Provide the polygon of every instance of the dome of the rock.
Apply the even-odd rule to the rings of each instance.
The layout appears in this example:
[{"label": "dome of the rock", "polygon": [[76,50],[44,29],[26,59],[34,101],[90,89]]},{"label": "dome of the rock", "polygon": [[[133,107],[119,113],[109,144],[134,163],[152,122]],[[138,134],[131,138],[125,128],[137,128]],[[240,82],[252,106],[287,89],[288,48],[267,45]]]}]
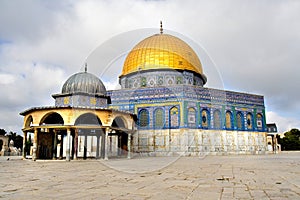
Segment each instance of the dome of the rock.
[{"label": "dome of the rock", "polygon": [[191,71],[205,77],[203,73],[202,66],[200,61],[197,55],[191,47],[187,43],[180,39],[174,36],[167,34],[156,34],[143,40],[136,45],[130,52],[125,60],[121,77],[133,73],[141,71],[152,70],[168,69],[179,70],[184,70]]}]

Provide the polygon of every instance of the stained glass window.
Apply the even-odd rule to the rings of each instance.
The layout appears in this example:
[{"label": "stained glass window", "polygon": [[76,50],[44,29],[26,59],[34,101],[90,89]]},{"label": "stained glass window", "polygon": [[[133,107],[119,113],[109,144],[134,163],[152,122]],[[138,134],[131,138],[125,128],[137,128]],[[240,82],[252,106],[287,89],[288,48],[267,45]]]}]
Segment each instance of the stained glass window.
[{"label": "stained glass window", "polygon": [[196,110],[193,108],[189,108],[188,111],[188,122],[189,126],[194,127],[196,124]]},{"label": "stained glass window", "polygon": [[148,126],[149,122],[149,113],[146,109],[142,109],[139,114],[139,123],[140,127],[144,127]]},{"label": "stained glass window", "polygon": [[248,113],[246,117],[247,123],[247,129],[253,129],[253,118],[251,113]]},{"label": "stained glass window", "polygon": [[201,122],[202,128],[208,128],[209,126],[209,114],[208,110],[204,109],[203,109],[201,113]]},{"label": "stained glass window", "polygon": [[170,123],[171,127],[178,127],[179,125],[179,118],[178,114],[179,116],[178,108],[176,107],[172,107],[170,111]]},{"label": "stained glass window", "polygon": [[232,129],[232,113],[229,111],[226,112],[225,120],[226,122],[225,121],[226,125],[226,129]]},{"label": "stained glass window", "polygon": [[155,126],[156,128],[160,128],[164,126],[163,110],[164,109],[159,108],[155,110],[155,115],[154,113],[155,119]]},{"label": "stained glass window", "polygon": [[236,119],[237,117],[237,128],[240,130],[244,129],[243,128],[243,117],[241,112],[238,112],[237,115]]},{"label": "stained glass window", "polygon": [[214,122],[214,128],[220,129],[221,127],[221,114],[219,110],[215,110],[213,114]]},{"label": "stained glass window", "polygon": [[263,126],[263,122],[262,115],[261,114],[257,114],[257,128],[261,130]]}]

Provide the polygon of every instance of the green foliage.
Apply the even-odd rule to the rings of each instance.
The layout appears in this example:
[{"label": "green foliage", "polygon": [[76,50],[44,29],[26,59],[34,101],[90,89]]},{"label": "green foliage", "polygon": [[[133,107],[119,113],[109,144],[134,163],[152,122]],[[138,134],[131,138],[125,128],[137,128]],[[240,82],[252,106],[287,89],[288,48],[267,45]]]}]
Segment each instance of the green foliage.
[{"label": "green foliage", "polygon": [[30,147],[33,145],[31,141],[31,136],[30,133],[27,142],[26,140],[25,148],[26,154],[29,155],[30,153]]},{"label": "green foliage", "polygon": [[4,129],[0,129],[0,135],[5,135],[7,133]]},{"label": "green foliage", "polygon": [[19,148],[22,150],[23,146],[23,137],[19,135],[17,135],[17,133],[10,131],[8,135],[7,135],[9,138],[9,143],[12,139],[14,142],[14,147]]},{"label": "green foliage", "polygon": [[284,150],[300,150],[300,130],[296,129],[292,129],[289,131],[284,133],[285,137],[283,138],[278,138],[278,143],[281,144],[281,149]]}]

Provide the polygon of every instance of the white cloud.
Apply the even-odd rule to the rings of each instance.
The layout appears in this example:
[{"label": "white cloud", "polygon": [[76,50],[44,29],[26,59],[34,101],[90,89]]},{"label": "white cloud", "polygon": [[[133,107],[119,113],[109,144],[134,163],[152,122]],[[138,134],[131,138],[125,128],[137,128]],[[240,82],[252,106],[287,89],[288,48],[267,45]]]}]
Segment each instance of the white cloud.
[{"label": "white cloud", "polygon": [[1,84],[4,85],[14,83],[15,79],[15,77],[13,75],[9,74],[0,74],[0,86]]},{"label": "white cloud", "polygon": [[267,117],[267,123],[276,123],[277,127],[279,133],[283,133],[287,131],[288,131],[293,128],[298,128],[298,130],[300,126],[300,122],[299,119],[294,118],[290,117],[284,117],[279,115],[275,112],[274,112],[271,111],[266,113]]},{"label": "white cloud", "polygon": [[[204,72],[213,73],[219,70],[225,85],[225,89],[260,94],[264,95],[270,121],[278,124],[281,131],[290,127],[285,124],[299,127],[300,115],[300,95],[298,87],[300,83],[298,76],[300,72],[298,65],[300,60],[300,12],[300,1],[276,1],[268,2],[256,0],[252,1],[199,1],[195,0],[187,1],[138,1],[134,0],[124,1],[99,1],[90,0],[86,1],[28,1],[24,2],[14,1],[0,1],[0,8],[0,74],[0,84],[6,86],[0,88],[2,96],[0,100],[0,109],[2,114],[8,118],[0,121],[0,128],[15,127],[15,118],[21,110],[29,107],[54,103],[51,94],[59,92],[64,81],[72,74],[82,70],[85,60],[95,48],[112,37],[124,32],[144,28],[156,28],[159,32],[159,21],[163,20],[164,28],[178,32],[189,37],[206,48],[212,58],[217,65],[217,69],[212,69],[210,65],[203,66]],[[95,65],[91,63],[90,70],[103,79],[106,84],[111,77],[103,77],[107,74],[118,74],[122,70],[103,73],[106,66],[100,65]],[[215,79],[209,74],[208,79],[208,86],[215,86]],[[116,82],[107,84],[107,88],[115,87]],[[136,37],[144,38],[143,33]]]}]

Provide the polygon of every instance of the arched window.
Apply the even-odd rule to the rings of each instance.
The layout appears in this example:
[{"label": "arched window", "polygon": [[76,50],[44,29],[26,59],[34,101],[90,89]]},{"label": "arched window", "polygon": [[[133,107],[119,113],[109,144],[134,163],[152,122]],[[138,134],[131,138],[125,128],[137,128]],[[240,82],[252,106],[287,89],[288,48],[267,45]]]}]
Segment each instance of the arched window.
[{"label": "arched window", "polygon": [[214,128],[219,129],[221,128],[221,114],[219,110],[215,110],[213,114],[214,124]]},{"label": "arched window", "polygon": [[226,111],[225,119],[225,123],[226,129],[232,129],[233,127],[233,125],[232,120],[233,122],[232,117],[232,113],[230,111]]},{"label": "arched window", "polygon": [[238,112],[236,116],[237,124],[237,128],[238,130],[242,130],[243,128],[243,114],[240,112]]},{"label": "arched window", "polygon": [[179,112],[177,107],[172,107],[170,110],[170,127],[178,127],[179,125]]},{"label": "arched window", "polygon": [[156,109],[154,113],[155,121],[154,126],[155,124],[155,128],[162,128],[164,125],[164,118],[163,109],[159,108],[157,109]]},{"label": "arched window", "polygon": [[201,112],[201,124],[202,128],[209,128],[210,121],[209,118],[209,111],[207,109],[203,109]]},{"label": "arched window", "polygon": [[247,128],[248,130],[252,130],[253,128],[253,117],[251,113],[248,113],[246,116],[247,124]]},{"label": "arched window", "polygon": [[195,127],[196,125],[196,110],[194,108],[190,107],[188,110],[188,125],[191,127]]},{"label": "arched window", "polygon": [[139,126],[142,127],[147,127],[149,124],[149,114],[148,110],[144,109],[142,109],[141,111],[140,109],[139,116]]},{"label": "arched window", "polygon": [[257,126],[258,130],[262,130],[263,128],[263,118],[261,114],[257,114]]}]

